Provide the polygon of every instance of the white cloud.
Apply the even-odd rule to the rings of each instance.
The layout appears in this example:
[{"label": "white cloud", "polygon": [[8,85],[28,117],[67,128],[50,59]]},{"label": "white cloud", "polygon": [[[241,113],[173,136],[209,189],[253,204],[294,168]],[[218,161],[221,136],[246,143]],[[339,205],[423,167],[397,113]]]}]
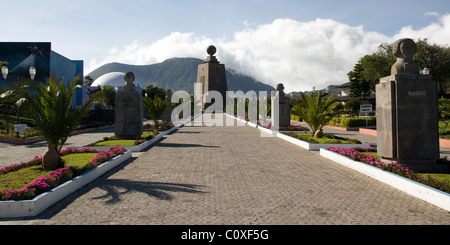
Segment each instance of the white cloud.
[{"label": "white cloud", "polygon": [[445,14],[447,15],[440,16],[438,23],[434,22],[425,27],[418,30],[414,30],[411,26],[404,27],[393,37],[396,39],[404,37],[408,37],[414,39],[422,39],[427,38],[431,42],[438,43],[436,44],[446,45],[450,44],[450,14]]},{"label": "white cloud", "polygon": [[157,41],[150,44],[145,44],[136,40],[126,46],[118,48],[116,47],[110,49],[107,56],[100,61],[92,60],[88,66],[86,74],[98,67],[104,64],[112,62],[116,62],[128,64],[141,65],[158,63],[170,58],[177,57],[200,57],[206,53],[206,47],[212,44],[212,39],[205,37],[198,37],[193,33],[185,33],[175,32]]},{"label": "white cloud", "polygon": [[235,33],[231,40],[223,39],[215,39],[190,33],[175,32],[151,44],[146,44],[136,41],[126,46],[112,49],[106,57],[100,62],[91,61],[90,71],[101,64],[111,62],[119,62],[131,64],[151,64],[161,62],[168,58],[179,57],[193,57],[202,59],[206,58],[206,47],[213,44],[217,47],[217,58],[228,67],[246,75],[250,75],[261,81],[274,86],[280,82],[284,84],[286,92],[311,90],[314,85],[318,89],[322,89],[331,84],[341,84],[348,81],[347,74],[362,56],[375,52],[381,43],[392,42],[399,38],[427,38],[431,41],[441,44],[448,44],[450,39],[450,14],[440,17],[439,23],[433,23],[419,30],[415,30],[410,27],[404,27],[392,38],[376,32],[366,32],[362,26],[352,26],[328,19],[318,19],[307,22],[301,22],[290,19],[276,19],[271,23],[263,25],[254,25],[244,21],[244,29]]},{"label": "white cloud", "polygon": [[437,12],[427,12],[423,14],[426,16],[439,16],[439,13]]}]

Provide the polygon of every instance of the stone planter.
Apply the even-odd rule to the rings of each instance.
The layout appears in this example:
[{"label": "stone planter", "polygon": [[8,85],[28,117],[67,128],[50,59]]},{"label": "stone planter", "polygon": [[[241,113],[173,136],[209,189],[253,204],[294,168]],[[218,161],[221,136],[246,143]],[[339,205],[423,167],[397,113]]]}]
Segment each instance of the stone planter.
[{"label": "stone planter", "polygon": [[289,142],[308,150],[313,151],[318,151],[322,148],[327,148],[333,146],[339,147],[342,148],[365,147],[370,147],[370,143],[363,142],[360,144],[343,144],[335,143],[325,144],[315,143],[311,143],[301,140],[295,138],[284,134],[280,132],[276,132],[276,136]]},{"label": "stone planter", "polygon": [[395,174],[367,164],[362,162],[355,161],[338,153],[321,148],[320,151],[320,155],[337,163],[355,170],[359,172],[391,186],[397,189],[407,193],[415,197],[437,206],[450,212],[450,194],[441,191],[420,183],[411,180]]},{"label": "stone planter", "polygon": [[38,196],[31,200],[9,201],[0,201],[0,218],[8,218],[29,217],[36,216],[54,204],[97,178],[130,158],[131,156],[131,151],[127,151],[123,154],[118,156],[88,171],[83,174],[72,179]]}]

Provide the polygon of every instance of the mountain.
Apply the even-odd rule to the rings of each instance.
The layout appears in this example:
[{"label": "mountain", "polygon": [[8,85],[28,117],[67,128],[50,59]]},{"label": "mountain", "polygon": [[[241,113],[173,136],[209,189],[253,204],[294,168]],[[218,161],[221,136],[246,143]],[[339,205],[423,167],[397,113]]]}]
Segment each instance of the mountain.
[{"label": "mountain", "polygon": [[[131,65],[119,63],[109,63],[104,65],[89,73],[88,76],[95,80],[102,75],[111,72],[133,72],[135,76],[135,84],[139,84],[143,88],[151,84],[155,86],[174,91],[181,90],[193,93],[194,91],[194,83],[196,82],[198,65],[203,63],[203,60],[194,58],[172,58],[161,63],[149,65]],[[245,92],[252,90],[256,92],[261,91],[267,91],[269,95],[271,91],[276,88],[260,82],[248,76],[237,74],[226,68],[226,74],[228,90],[231,91],[236,91],[241,90]]]}]

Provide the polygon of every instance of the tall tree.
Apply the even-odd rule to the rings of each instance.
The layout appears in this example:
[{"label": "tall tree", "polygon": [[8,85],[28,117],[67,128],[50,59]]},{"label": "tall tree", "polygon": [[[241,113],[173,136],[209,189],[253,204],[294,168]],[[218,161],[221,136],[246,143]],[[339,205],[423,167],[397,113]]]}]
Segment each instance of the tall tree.
[{"label": "tall tree", "polygon": [[417,52],[414,58],[414,62],[422,69],[426,68],[430,69],[430,74],[432,75],[433,79],[437,81],[438,85],[438,91],[440,98],[450,86],[450,47],[435,44],[431,44],[425,39],[420,39],[416,42],[417,48]]},{"label": "tall tree", "polygon": [[381,44],[378,49],[378,51],[370,55],[366,55],[360,59],[360,63],[363,68],[362,73],[363,78],[370,83],[370,88],[375,92],[375,86],[379,81],[380,78],[390,75],[391,71],[391,67],[395,62],[396,60],[392,52],[392,45],[385,44]]},{"label": "tall tree", "polygon": [[166,90],[153,85],[148,85],[145,90],[145,91],[147,94],[146,98],[147,97],[154,98],[155,95],[164,100],[166,96]]},{"label": "tall tree", "polygon": [[[450,47],[436,44],[431,44],[425,39],[420,39],[416,42],[417,48],[417,52],[414,57],[414,61],[421,69],[428,68],[434,80],[438,82],[440,98],[450,86],[450,66]],[[379,46],[378,51],[370,55],[366,55],[359,60],[357,64],[361,64],[362,68],[360,75],[363,79],[369,81],[372,90],[374,89],[380,78],[390,75],[391,67],[395,62],[396,60],[392,52],[392,44],[383,43]]]},{"label": "tall tree", "polygon": [[369,81],[364,78],[363,73],[364,68],[361,63],[361,59],[354,67],[354,69],[347,74],[349,78],[350,82],[350,96],[355,98],[364,99],[370,95],[372,88],[371,90],[371,85]]}]

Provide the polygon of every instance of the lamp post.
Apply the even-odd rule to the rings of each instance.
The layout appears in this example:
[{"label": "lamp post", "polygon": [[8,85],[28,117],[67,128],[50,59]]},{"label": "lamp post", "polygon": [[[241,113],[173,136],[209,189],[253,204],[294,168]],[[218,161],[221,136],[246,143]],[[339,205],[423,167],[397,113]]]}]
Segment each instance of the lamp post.
[{"label": "lamp post", "polygon": [[30,67],[29,69],[29,73],[32,80],[34,80],[34,78],[36,74],[36,69],[34,67]]},{"label": "lamp post", "polygon": [[1,70],[3,77],[3,78],[5,81],[7,77],[9,70],[8,72],[8,67],[6,66],[2,66]]}]

